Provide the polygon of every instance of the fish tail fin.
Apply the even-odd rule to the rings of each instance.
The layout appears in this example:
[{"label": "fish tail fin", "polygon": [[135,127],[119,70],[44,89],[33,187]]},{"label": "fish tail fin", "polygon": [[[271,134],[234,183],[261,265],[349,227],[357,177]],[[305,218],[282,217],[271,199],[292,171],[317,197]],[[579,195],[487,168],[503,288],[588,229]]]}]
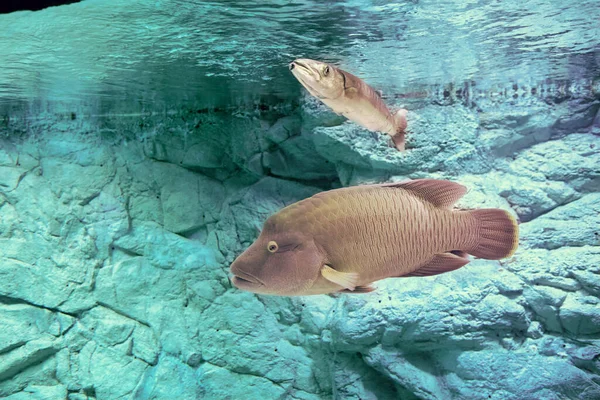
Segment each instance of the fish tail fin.
[{"label": "fish tail fin", "polygon": [[405,151],[405,130],[407,126],[407,118],[406,118],[408,111],[405,109],[399,109],[394,115],[394,121],[395,133],[391,137],[395,147],[400,151]]},{"label": "fish tail fin", "polygon": [[518,234],[519,230],[517,222],[507,211],[499,209],[481,209],[468,211],[469,215],[475,218],[476,227],[473,231],[474,236],[472,241],[473,245],[470,248],[464,249],[468,253],[480,258],[495,260],[512,256],[518,247]]}]

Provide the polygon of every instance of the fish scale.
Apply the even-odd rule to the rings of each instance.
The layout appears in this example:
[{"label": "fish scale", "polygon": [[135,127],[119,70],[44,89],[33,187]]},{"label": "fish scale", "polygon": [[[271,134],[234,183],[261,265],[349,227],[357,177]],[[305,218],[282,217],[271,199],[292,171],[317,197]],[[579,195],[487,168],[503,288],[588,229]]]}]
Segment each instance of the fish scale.
[{"label": "fish scale", "polygon": [[[450,226],[453,220],[460,218],[459,214],[446,210],[437,209],[406,191],[390,188],[382,191],[373,189],[363,191],[340,191],[326,199],[306,199],[306,206],[318,211],[307,213],[307,219],[315,221],[308,224],[312,234],[326,251],[333,267],[342,272],[350,272],[361,271],[365,280],[373,280],[392,273],[399,276],[412,271],[405,269],[412,265],[421,263],[432,257],[438,252],[449,250],[451,231],[443,225]],[[286,219],[293,220],[295,212],[301,212],[300,208],[291,210]],[[369,271],[364,271],[365,264],[371,266]]]}]

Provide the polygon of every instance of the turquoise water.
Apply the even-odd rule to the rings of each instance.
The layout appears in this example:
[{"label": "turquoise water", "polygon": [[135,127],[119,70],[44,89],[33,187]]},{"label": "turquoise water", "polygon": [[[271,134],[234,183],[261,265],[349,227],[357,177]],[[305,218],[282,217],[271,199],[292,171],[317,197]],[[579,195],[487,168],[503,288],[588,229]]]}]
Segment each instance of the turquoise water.
[{"label": "turquoise water", "polygon": [[[0,15],[0,398],[12,399],[599,399],[600,395],[600,10],[596,1],[274,1],[264,4],[248,1],[133,1],[90,0],[70,5]],[[468,193],[456,204],[461,208],[501,208],[520,223],[520,246],[514,256],[497,261],[474,258],[463,268],[435,276],[380,280],[373,293],[285,297],[258,295],[232,287],[229,266],[257,237],[265,220],[283,207],[324,191],[341,187],[421,178],[447,179],[464,185]],[[287,68],[289,62],[301,56],[326,61],[356,75],[381,92],[390,109],[408,108],[407,153],[389,147],[387,136],[370,132],[334,113],[305,92]]]},{"label": "turquoise water", "polygon": [[0,73],[0,98],[2,103],[21,101],[91,103],[121,102],[138,112],[141,108],[160,111],[173,104],[199,103],[199,107],[233,105],[252,100],[291,101],[299,96],[299,89],[285,67],[293,58],[306,57],[339,63],[386,94],[405,94],[451,84],[458,87],[475,81],[484,90],[516,84],[530,87],[547,83],[579,82],[583,87],[597,77],[600,28],[597,23],[600,13],[595,1],[449,1],[389,2],[337,1],[325,2],[284,0],[262,5],[249,1],[196,2],[192,1],[93,1],[45,10],[39,13],[21,12],[1,16],[0,51],[3,67]]}]

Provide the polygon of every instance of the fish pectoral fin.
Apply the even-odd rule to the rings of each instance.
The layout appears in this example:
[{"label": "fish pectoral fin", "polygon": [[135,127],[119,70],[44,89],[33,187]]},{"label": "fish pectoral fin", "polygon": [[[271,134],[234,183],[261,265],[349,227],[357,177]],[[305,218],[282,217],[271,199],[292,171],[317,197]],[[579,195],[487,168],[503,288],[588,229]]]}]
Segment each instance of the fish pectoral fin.
[{"label": "fish pectoral fin", "polygon": [[345,88],[344,95],[347,97],[351,99],[355,97],[358,92],[358,89],[354,87],[347,87],[349,88]]},{"label": "fish pectoral fin", "polygon": [[363,286],[356,286],[354,290],[345,289],[338,292],[339,293],[345,293],[360,294],[369,293],[376,290],[375,286],[370,285],[367,285]]},{"label": "fish pectoral fin", "polygon": [[469,263],[469,258],[459,256],[452,253],[443,253],[435,255],[435,256],[416,270],[402,277],[431,276],[455,270]]},{"label": "fish pectoral fin", "polygon": [[347,289],[347,290],[354,291],[357,285],[359,277],[358,273],[352,273],[340,272],[325,264],[321,269],[321,273],[324,278]]},{"label": "fish pectoral fin", "polygon": [[438,207],[450,209],[467,191],[466,187],[460,184],[450,181],[431,179],[419,179],[415,180],[383,184],[380,186],[387,187],[395,187],[404,189],[413,193],[424,200],[429,202]]}]

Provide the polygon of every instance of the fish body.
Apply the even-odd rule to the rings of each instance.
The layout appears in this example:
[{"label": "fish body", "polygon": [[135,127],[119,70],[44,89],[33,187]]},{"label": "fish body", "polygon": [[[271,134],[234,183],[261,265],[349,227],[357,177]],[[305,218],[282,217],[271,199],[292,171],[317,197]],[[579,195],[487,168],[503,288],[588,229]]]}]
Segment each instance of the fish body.
[{"label": "fish body", "polygon": [[393,115],[383,101],[380,94],[358,77],[329,64],[309,59],[298,59],[289,64],[290,71],[306,89],[312,95],[318,98],[335,112],[372,131],[382,132],[390,135],[395,146],[399,150],[404,151],[404,134],[407,124],[406,118],[407,110],[401,109]]},{"label": "fish body", "polygon": [[497,209],[469,210],[453,210],[452,206],[466,191],[464,186],[448,181],[426,179],[399,183],[350,187],[323,192],[282,209],[267,220],[258,239],[232,263],[233,282],[238,288],[259,293],[281,295],[298,295],[321,294],[343,291],[361,293],[373,290],[370,283],[390,277],[434,275],[459,268],[470,262],[466,253],[489,259],[498,259],[510,256],[516,249],[518,241],[518,227],[514,219],[505,211]]}]

